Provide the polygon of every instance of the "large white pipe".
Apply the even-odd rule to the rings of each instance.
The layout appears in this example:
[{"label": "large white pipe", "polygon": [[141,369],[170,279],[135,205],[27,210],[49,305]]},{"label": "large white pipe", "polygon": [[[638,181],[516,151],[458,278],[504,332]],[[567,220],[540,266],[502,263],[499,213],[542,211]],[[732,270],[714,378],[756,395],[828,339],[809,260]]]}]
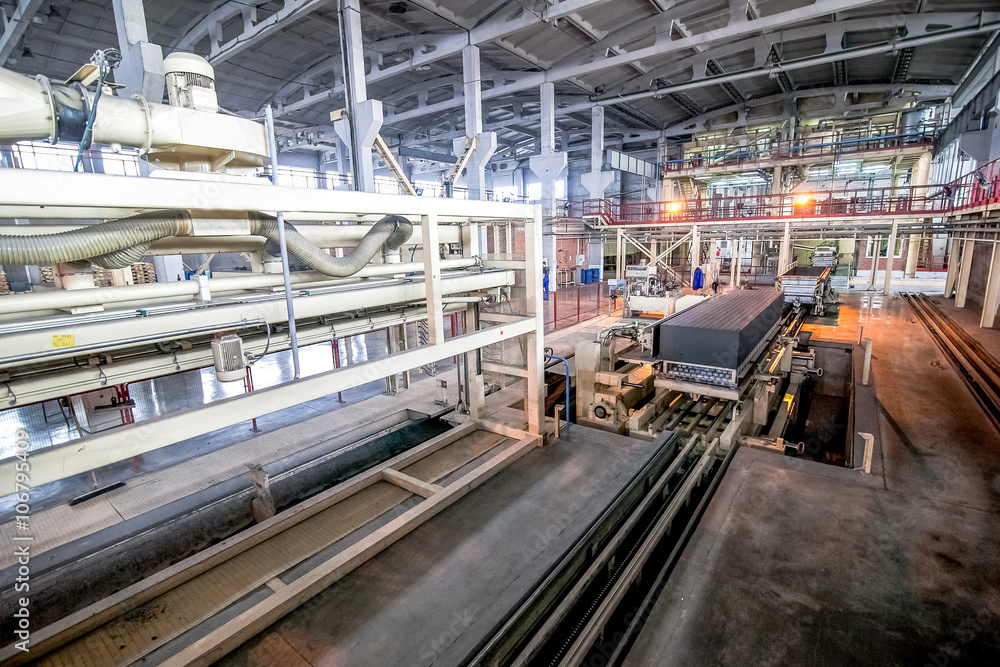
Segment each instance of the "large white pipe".
[{"label": "large white pipe", "polygon": [[[261,165],[269,154],[266,132],[260,123],[240,117],[150,102],[140,96],[125,99],[106,94],[99,99],[92,135],[92,143],[136,147],[150,152],[149,161],[164,166],[178,167],[188,164],[209,164],[215,167],[244,167]],[[33,79],[0,68],[0,145],[24,140],[79,141],[82,134],[81,117],[84,121],[95,96],[82,88],[52,83],[42,76]]]},{"label": "large white pipe", "polygon": [[[152,249],[159,250],[175,247],[182,253],[234,252],[260,250],[264,237],[242,236],[210,237],[167,237],[154,242]],[[343,225],[299,224],[294,226],[301,235],[321,248],[354,247],[370,229],[370,225]],[[0,225],[0,235],[34,235],[58,233],[89,227],[87,225]],[[461,228],[456,225],[440,225],[439,230],[439,242],[443,244],[455,244],[461,242]],[[420,226],[414,226],[413,232],[405,246],[422,245],[422,231]]]},{"label": "large white pipe", "polygon": [[[46,310],[66,309],[117,303],[148,303],[160,299],[197,295],[200,290],[198,283],[192,280],[175,282],[73,290],[64,290],[19,294],[11,294],[0,297],[0,314],[23,313]],[[208,279],[209,291],[220,293],[270,288],[283,285],[282,274],[249,274],[245,276]],[[423,272],[423,263],[403,263],[399,264],[370,264],[351,278],[388,276],[406,273]],[[291,284],[317,286],[340,284],[346,281],[331,280],[324,273],[310,272],[291,273]],[[441,265],[442,270],[451,270],[465,268],[475,265],[478,261],[474,259],[442,260]]]}]

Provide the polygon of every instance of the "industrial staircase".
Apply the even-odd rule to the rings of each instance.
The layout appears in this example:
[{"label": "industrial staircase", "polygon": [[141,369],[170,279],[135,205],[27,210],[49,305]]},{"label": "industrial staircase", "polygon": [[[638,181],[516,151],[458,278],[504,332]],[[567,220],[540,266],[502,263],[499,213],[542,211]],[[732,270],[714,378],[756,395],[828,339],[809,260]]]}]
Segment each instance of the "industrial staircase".
[{"label": "industrial staircase", "polygon": [[698,198],[698,187],[694,178],[690,177],[685,178],[676,179],[679,186],[682,200],[690,200]]}]

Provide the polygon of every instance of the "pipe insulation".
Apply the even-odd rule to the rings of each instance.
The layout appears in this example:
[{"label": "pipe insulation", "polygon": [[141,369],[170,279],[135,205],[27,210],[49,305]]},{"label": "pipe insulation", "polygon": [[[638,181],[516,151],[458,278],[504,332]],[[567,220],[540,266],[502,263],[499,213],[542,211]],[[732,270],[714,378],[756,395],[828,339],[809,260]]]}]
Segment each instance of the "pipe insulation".
[{"label": "pipe insulation", "polygon": [[[122,268],[141,259],[153,241],[167,237],[192,235],[194,227],[190,214],[185,211],[160,211],[140,214],[126,218],[64,232],[29,236],[11,235],[0,236],[0,264],[36,265],[89,260],[105,268]],[[312,269],[333,277],[349,277],[363,268],[383,246],[389,251],[398,250],[412,235],[413,225],[402,216],[388,215],[370,227],[353,251],[343,258],[332,257],[296,231],[292,225],[285,223],[286,241],[289,251]],[[247,216],[250,234],[267,238],[272,243],[278,243],[279,232],[276,218],[252,211]]]},{"label": "pipe insulation", "polygon": [[[162,300],[196,296],[201,289],[196,280],[74,290],[57,290],[9,294],[0,299],[0,315],[63,309],[101,305],[121,304],[148,305]],[[280,287],[283,282],[282,274],[256,273],[243,276],[231,276],[209,279],[208,285],[212,294],[228,294]],[[403,274],[424,272],[425,266],[421,263],[404,263],[400,264],[370,264],[354,275],[354,278],[382,277]],[[342,283],[317,272],[292,272],[291,284],[303,287],[318,288]],[[476,258],[441,260],[440,267],[443,271],[457,270],[476,266],[480,261]]]},{"label": "pipe insulation", "polygon": [[[149,154],[149,160],[162,166],[182,166],[186,164],[209,164],[225,155],[229,168],[261,166],[269,154],[266,133],[260,123],[236,116],[156,103],[137,95],[126,99],[104,94],[97,105],[93,133],[86,148],[93,144],[117,144],[138,148]],[[82,140],[95,94],[78,84],[65,85],[53,82],[41,75],[31,78],[0,68],[0,146],[26,140],[78,143]]]}]

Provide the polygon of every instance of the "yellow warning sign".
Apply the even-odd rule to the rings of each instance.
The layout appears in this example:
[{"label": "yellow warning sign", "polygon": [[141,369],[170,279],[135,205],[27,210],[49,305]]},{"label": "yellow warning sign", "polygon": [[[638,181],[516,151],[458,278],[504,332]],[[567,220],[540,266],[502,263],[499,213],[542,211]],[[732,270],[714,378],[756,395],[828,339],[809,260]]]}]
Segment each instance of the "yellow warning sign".
[{"label": "yellow warning sign", "polygon": [[52,348],[66,348],[75,346],[75,335],[71,334],[56,334],[52,336]]}]

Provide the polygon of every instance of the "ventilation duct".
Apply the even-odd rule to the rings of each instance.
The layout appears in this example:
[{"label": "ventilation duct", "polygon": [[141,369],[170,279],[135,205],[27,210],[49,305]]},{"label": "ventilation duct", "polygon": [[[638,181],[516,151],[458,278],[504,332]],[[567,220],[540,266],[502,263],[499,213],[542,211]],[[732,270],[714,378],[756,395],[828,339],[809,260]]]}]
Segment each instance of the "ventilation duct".
[{"label": "ventilation duct", "polygon": [[[0,234],[0,264],[39,265],[88,260],[106,268],[122,268],[142,258],[151,243],[161,238],[192,235],[195,224],[187,211],[162,211],[141,214],[127,218],[55,234],[17,236]],[[358,273],[383,247],[389,252],[398,250],[412,235],[413,225],[402,216],[388,215],[370,228],[351,254],[342,258],[332,257],[300,234],[291,224],[285,223],[287,251],[312,269],[333,277],[346,277]],[[241,221],[249,226],[249,234],[266,237],[275,246],[280,241],[276,218],[251,211]]]}]

